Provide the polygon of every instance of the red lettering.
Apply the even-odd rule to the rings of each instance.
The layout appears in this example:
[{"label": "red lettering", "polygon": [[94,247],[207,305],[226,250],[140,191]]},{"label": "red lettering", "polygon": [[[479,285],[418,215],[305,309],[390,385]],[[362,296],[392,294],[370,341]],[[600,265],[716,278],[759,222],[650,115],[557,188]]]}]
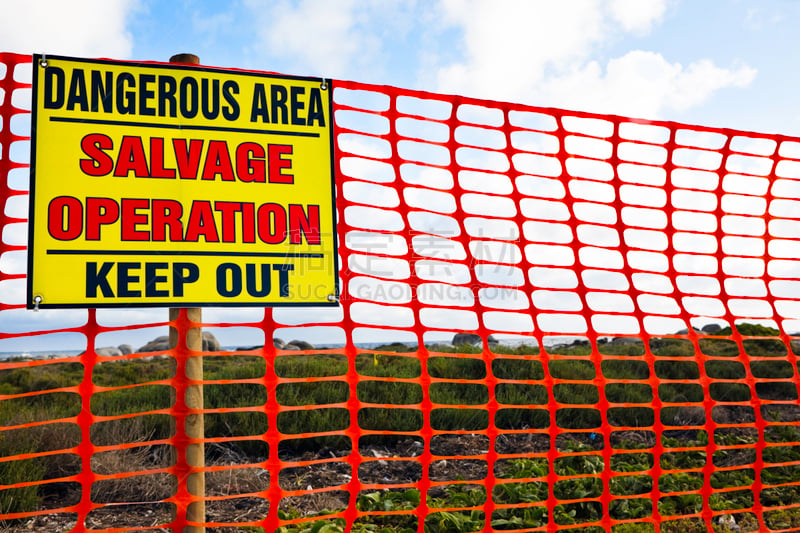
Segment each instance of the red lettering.
[{"label": "red lettering", "polygon": [[150,177],[157,178],[163,178],[174,179],[176,176],[175,169],[168,169],[164,167],[164,138],[150,138],[150,158],[151,168]]},{"label": "red lettering", "polygon": [[146,156],[144,150],[141,138],[134,136],[123,136],[121,143],[114,175],[118,177],[127,177],[132,170],[135,177],[148,177],[149,173]]},{"label": "red lettering", "polygon": [[241,202],[216,201],[213,208],[221,213],[222,237],[222,242],[236,242],[235,221],[235,213],[241,210]]},{"label": "red lettering", "polygon": [[290,244],[301,244],[303,233],[306,237],[306,242],[311,245],[320,245],[320,209],[318,205],[307,205],[308,213],[305,212],[302,205],[294,204],[290,204],[288,212],[290,232]]},{"label": "red lettering", "polygon": [[181,179],[196,179],[197,177],[203,145],[203,141],[195,139],[189,141],[188,148],[186,139],[173,139],[173,146],[175,153],[178,172]]},{"label": "red lettering", "polygon": [[206,242],[219,242],[219,238],[216,227],[213,212],[210,201],[195,200],[192,205],[187,224],[185,237],[185,241],[190,242],[197,242],[202,235]]},{"label": "red lettering", "polygon": [[218,173],[223,181],[235,181],[230,157],[226,141],[211,140],[209,144],[202,176],[202,180],[215,180]]},{"label": "red lettering", "polygon": [[242,243],[255,243],[255,210],[254,203],[248,203],[246,202],[242,204]]},{"label": "red lettering", "polygon": [[281,205],[272,203],[265,203],[260,206],[258,210],[258,234],[260,239],[267,244],[277,244],[283,242],[286,237],[286,214],[284,209]]},{"label": "red lettering", "polygon": [[294,184],[294,175],[289,173],[284,173],[283,170],[292,168],[292,160],[281,157],[284,155],[289,155],[293,154],[293,147],[290,145],[280,145],[270,144],[268,147],[269,171],[269,183]]},{"label": "red lettering", "polygon": [[48,231],[51,236],[58,240],[73,240],[80,236],[82,232],[83,207],[81,203],[77,198],[65,196],[53,198],[48,207]]},{"label": "red lettering", "polygon": [[262,183],[266,182],[266,171],[265,152],[263,146],[256,143],[247,142],[239,145],[236,151],[236,158],[237,174],[240,181]]},{"label": "red lettering", "polygon": [[134,199],[122,199],[121,204],[121,240],[126,241],[150,241],[150,231],[136,229],[136,225],[147,224],[149,216],[145,213],[138,213],[137,210],[142,209],[147,209],[150,203],[148,199],[140,198]]},{"label": "red lettering", "polygon": [[166,241],[166,228],[169,228],[169,239],[173,242],[179,242],[182,240],[183,228],[180,218],[182,215],[182,207],[181,203],[175,200],[153,199],[151,219],[152,223],[152,240],[158,242]]},{"label": "red lettering", "polygon": [[92,176],[104,176],[109,174],[113,170],[114,164],[112,158],[102,150],[109,150],[113,148],[113,141],[107,135],[95,133],[84,136],[81,142],[81,147],[83,151],[90,159],[81,159],[79,164],[82,171],[86,174]]},{"label": "red lettering", "polygon": [[119,219],[119,207],[116,201],[111,198],[102,198],[90,197],[86,199],[86,240],[100,240],[101,226],[114,223]]}]

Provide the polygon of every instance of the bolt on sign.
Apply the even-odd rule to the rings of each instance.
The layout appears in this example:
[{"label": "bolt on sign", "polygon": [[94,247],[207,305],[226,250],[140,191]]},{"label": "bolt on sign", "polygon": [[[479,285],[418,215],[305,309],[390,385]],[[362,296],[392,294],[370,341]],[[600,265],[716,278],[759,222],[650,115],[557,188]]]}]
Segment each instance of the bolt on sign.
[{"label": "bolt on sign", "polygon": [[337,305],[338,286],[332,154],[331,84],[321,79],[183,65],[81,59],[34,55],[28,284],[28,307],[209,306],[269,305]]}]

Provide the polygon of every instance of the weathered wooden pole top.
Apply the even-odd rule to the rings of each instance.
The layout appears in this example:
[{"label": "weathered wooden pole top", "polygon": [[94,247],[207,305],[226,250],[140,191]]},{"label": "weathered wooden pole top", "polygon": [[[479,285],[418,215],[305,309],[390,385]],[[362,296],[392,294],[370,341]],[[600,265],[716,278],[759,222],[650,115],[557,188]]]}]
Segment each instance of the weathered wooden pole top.
[{"label": "weathered wooden pole top", "polygon": [[169,62],[172,63],[200,64],[199,56],[189,53],[181,53],[171,56]]}]

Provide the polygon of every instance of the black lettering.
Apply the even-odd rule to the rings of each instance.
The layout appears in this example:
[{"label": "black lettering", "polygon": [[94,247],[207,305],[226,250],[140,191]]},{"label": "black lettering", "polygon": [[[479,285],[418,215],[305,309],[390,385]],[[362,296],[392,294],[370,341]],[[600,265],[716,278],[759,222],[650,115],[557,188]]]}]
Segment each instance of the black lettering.
[{"label": "black lettering", "polygon": [[130,289],[129,285],[132,283],[138,283],[140,280],[140,276],[130,274],[130,270],[137,270],[141,268],[141,263],[125,262],[118,263],[117,287],[118,297],[141,297],[141,291]]},{"label": "black lettering", "polygon": [[178,297],[184,297],[184,285],[190,283],[196,282],[199,278],[199,268],[196,264],[179,262],[181,263],[173,263],[173,296]]},{"label": "black lettering", "polygon": [[86,298],[97,298],[97,288],[101,290],[103,297],[110,298],[114,297],[113,291],[108,281],[107,277],[114,263],[104,262],[99,272],[96,262],[86,262]]},{"label": "black lettering", "polygon": [[254,91],[250,121],[255,122],[260,118],[261,123],[269,123],[270,119],[269,116],[265,85],[257,82],[254,86]]},{"label": "black lettering", "polygon": [[[176,117],[177,104],[176,99],[177,82],[173,76],[161,75],[158,79],[159,105],[158,103],[158,116],[163,117],[167,116],[172,117]],[[169,111],[167,111],[168,103],[169,105]]]},{"label": "black lettering", "polygon": [[289,282],[288,280],[289,272],[294,270],[294,266],[289,264],[277,264],[272,266],[273,270],[279,271],[279,293],[280,297],[289,297]]},{"label": "black lettering", "polygon": [[229,105],[222,108],[222,112],[225,119],[231,121],[238,119],[240,112],[239,104],[234,95],[239,93],[239,88],[237,83],[232,80],[227,80],[223,85],[223,97]]},{"label": "black lettering", "polygon": [[199,106],[199,91],[197,83],[194,78],[186,77],[180,81],[180,107],[181,115],[186,118],[193,118],[197,115]]},{"label": "black lettering", "polygon": [[290,90],[291,94],[291,121],[292,125],[306,125],[305,118],[299,115],[299,112],[305,108],[305,103],[301,100],[301,96],[305,94],[305,88],[297,86],[292,86]]},{"label": "black lettering", "polygon": [[44,72],[44,107],[47,109],[59,109],[64,105],[65,81],[65,74],[62,69],[54,66],[48,66]]},{"label": "black lettering", "polygon": [[[101,103],[104,112],[109,113],[113,111],[113,89],[114,85],[112,72],[102,72],[94,70],[91,73],[91,111],[98,112]],[[102,75],[105,75],[103,80]]]},{"label": "black lettering", "polygon": [[145,293],[148,298],[155,297],[165,297],[169,296],[169,290],[159,290],[157,284],[166,282],[168,278],[164,275],[159,275],[157,271],[168,269],[168,263],[164,262],[157,263],[145,263]]},{"label": "black lettering", "polygon": [[[117,79],[117,88],[116,103],[117,111],[121,114],[136,114],[136,91],[135,93],[136,82],[134,76],[126,72],[122,72]],[[133,90],[125,90],[127,89],[135,89]]]},{"label": "black lettering", "polygon": [[325,117],[320,89],[315,87],[311,89],[310,94],[308,113],[307,120],[307,125],[311,126],[316,125],[321,127],[325,127]]},{"label": "black lettering", "polygon": [[[226,297],[235,297],[242,293],[242,274],[241,269],[236,263],[223,263],[218,266],[216,273],[217,290],[219,295]],[[228,274],[230,272],[231,286],[228,290]]]},{"label": "black lettering", "polygon": [[287,104],[288,94],[286,88],[280,85],[271,85],[271,107],[272,123],[278,123],[279,110],[281,116],[280,120],[282,124],[288,124],[288,111]]},{"label": "black lettering", "polygon": [[206,119],[213,120],[219,115],[220,100],[219,87],[219,80],[212,80],[212,86],[210,91],[209,88],[209,80],[204,77],[201,81],[202,107],[203,115]]},{"label": "black lettering", "polygon": [[248,295],[255,297],[265,297],[271,292],[271,276],[270,265],[266,264],[261,264],[261,289],[257,288],[256,264],[246,264],[246,284]]},{"label": "black lettering", "polygon": [[76,106],[78,106],[80,111],[89,111],[86,82],[83,69],[76,69],[73,70],[69,87],[67,101],[67,110],[75,110]]},{"label": "black lettering", "polygon": [[143,116],[155,116],[156,110],[148,101],[154,98],[155,94],[154,90],[150,89],[149,86],[155,83],[155,75],[151,74],[140,74],[139,99],[139,114]]}]

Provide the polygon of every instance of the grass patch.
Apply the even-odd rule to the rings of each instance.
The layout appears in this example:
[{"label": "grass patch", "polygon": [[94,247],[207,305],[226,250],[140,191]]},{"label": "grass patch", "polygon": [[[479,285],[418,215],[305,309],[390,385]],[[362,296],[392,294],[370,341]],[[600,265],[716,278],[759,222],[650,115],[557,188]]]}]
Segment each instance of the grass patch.
[{"label": "grass patch", "polygon": [[[387,456],[366,456],[373,468],[358,472],[372,483],[392,485],[412,471],[415,480],[422,477],[415,460],[429,444],[439,470],[458,462],[447,456],[463,454],[465,441],[487,442],[467,449],[477,460],[490,446],[487,436],[470,434],[490,427],[489,402],[501,404],[492,421],[499,432],[496,451],[503,454],[494,465],[498,483],[490,493],[446,470],[441,479],[454,484],[436,486],[424,496],[432,511],[424,523],[427,533],[457,533],[489,527],[500,530],[545,528],[549,520],[566,527],[601,519],[602,471],[607,466],[613,473],[608,485],[613,498],[608,513],[616,520],[644,520],[614,525],[614,533],[655,531],[647,521],[656,507],[665,519],[659,531],[700,531],[696,518],[674,519],[701,511],[702,470],[711,462],[717,468],[709,480],[715,492],[708,503],[713,511],[734,511],[743,529],[754,520],[745,511],[757,500],[766,508],[765,525],[778,529],[800,527],[800,513],[793,509],[769,509],[800,502],[800,466],[800,455],[797,401],[797,369],[782,358],[789,352],[774,330],[738,326],[743,343],[704,335],[697,346],[708,358],[701,368],[693,359],[696,344],[686,339],[651,339],[649,344],[613,342],[598,345],[601,363],[597,365],[588,341],[546,349],[547,360],[535,346],[491,346],[492,359],[483,358],[483,348],[437,346],[426,360],[428,387],[412,381],[422,375],[423,361],[404,344],[359,353],[352,362],[339,352],[277,356],[271,369],[264,357],[239,354],[204,356],[204,408],[214,411],[205,414],[206,436],[237,439],[207,447],[209,456],[218,459],[238,454],[248,462],[264,461],[269,451],[262,437],[268,429],[270,399],[289,409],[276,413],[280,460],[296,460],[306,452],[339,459],[354,451],[349,431],[354,423],[367,432],[357,444],[362,455],[385,449]],[[133,502],[131,493],[144,486],[154,488],[152,499],[171,497],[175,480],[155,471],[172,461],[170,446],[147,443],[175,435],[172,418],[166,413],[147,413],[171,408],[175,391],[165,382],[175,375],[175,362],[169,357],[128,359],[100,363],[91,369],[92,384],[100,388],[89,400],[90,413],[104,417],[90,428],[91,443],[100,446],[137,445],[95,454],[91,467],[98,473],[135,472],[121,480],[100,480],[91,488],[94,502]],[[84,407],[74,389],[89,375],[82,364],[54,362],[0,371],[0,425],[0,458],[30,453],[55,452],[36,457],[0,462],[0,477],[6,485],[53,480],[78,474],[82,464],[72,449],[80,442],[81,434],[73,419]],[[392,511],[400,514],[361,517],[353,527],[357,532],[412,533],[421,496],[415,489],[394,488],[360,493],[355,504],[360,512]],[[0,490],[0,514],[45,509],[56,482]],[[761,413],[766,422],[761,492],[753,494],[755,429],[747,426],[758,415],[748,404],[754,395],[768,401]],[[345,529],[342,520],[327,517],[280,528],[283,533],[337,533]],[[705,401],[715,402],[711,415],[718,426],[711,437],[720,448],[708,458]],[[438,433],[426,444],[416,433],[425,426],[422,406],[431,401],[430,427]],[[550,466],[544,456],[550,448],[549,428],[554,418],[558,434],[555,443],[559,455]],[[664,471],[657,481],[661,496],[653,503],[649,496],[655,481],[649,473],[658,459]],[[489,497],[497,505],[516,505],[485,516],[481,508]],[[353,390],[344,378],[353,368],[361,377]],[[649,450],[659,437],[665,450],[657,459]],[[604,420],[613,427],[609,443],[599,429]],[[602,448],[613,446],[609,465],[603,465]],[[654,377],[645,359],[647,349],[655,356]],[[698,382],[702,372],[711,380],[706,394]],[[545,502],[552,496],[559,501],[550,517]],[[604,414],[596,407],[602,397],[612,404]],[[658,435],[652,429],[656,418],[667,427]],[[551,469],[559,479],[550,487],[546,479]],[[303,516],[284,506],[282,517]],[[267,385],[276,374],[281,382],[271,390]],[[658,411],[651,406],[656,399],[666,404]],[[743,382],[750,374],[757,382],[754,387]],[[349,411],[345,403],[357,403],[358,411]]]}]

